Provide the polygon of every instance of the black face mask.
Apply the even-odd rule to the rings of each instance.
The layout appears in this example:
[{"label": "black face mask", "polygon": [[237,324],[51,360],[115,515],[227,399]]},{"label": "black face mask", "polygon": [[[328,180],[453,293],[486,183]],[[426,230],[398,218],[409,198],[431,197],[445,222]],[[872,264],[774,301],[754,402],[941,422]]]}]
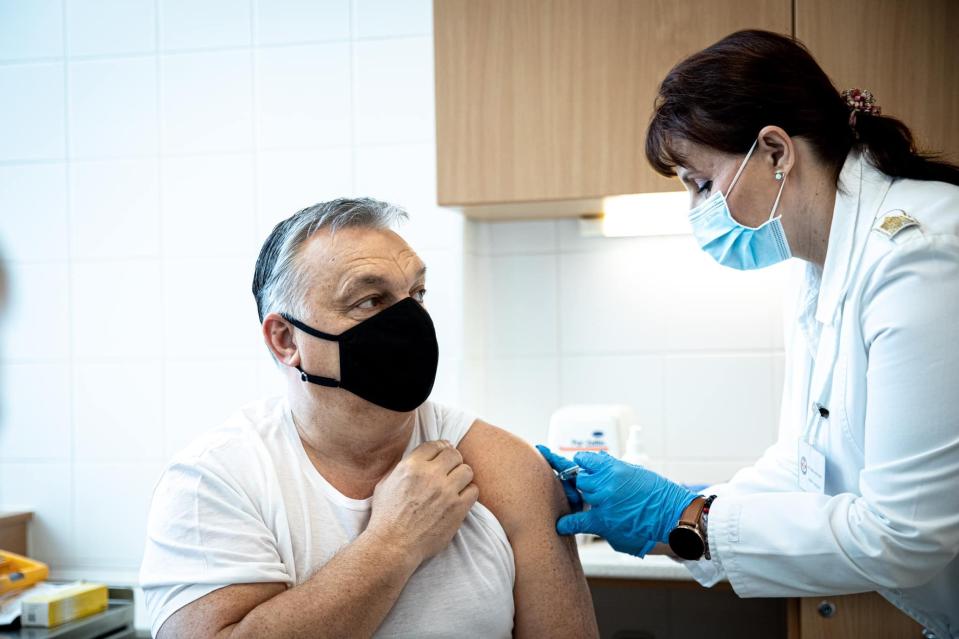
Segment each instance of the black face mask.
[{"label": "black face mask", "polygon": [[438,363],[438,345],[434,327],[428,312],[414,299],[406,298],[338,335],[331,335],[313,328],[285,314],[281,314],[284,319],[311,336],[339,343],[340,380],[308,374],[298,367],[302,381],[329,387],[339,387],[381,407],[400,412],[406,412],[416,409],[428,398],[434,384]]}]

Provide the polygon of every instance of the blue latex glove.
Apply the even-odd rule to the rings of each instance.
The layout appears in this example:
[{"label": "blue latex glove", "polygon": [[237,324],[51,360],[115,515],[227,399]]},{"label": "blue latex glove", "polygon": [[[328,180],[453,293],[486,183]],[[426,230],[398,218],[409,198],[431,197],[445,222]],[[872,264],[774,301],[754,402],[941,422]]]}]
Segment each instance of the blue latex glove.
[{"label": "blue latex glove", "polygon": [[[670,532],[678,522],[683,511],[699,495],[645,468],[623,462],[605,453],[579,452],[574,457],[573,462],[583,468],[576,477],[574,487],[580,494],[581,503],[589,504],[590,509],[563,516],[557,523],[557,532],[562,535],[589,533],[604,537],[615,550],[643,557],[659,542],[666,542]],[[569,461],[546,450],[540,450],[556,470],[564,462],[568,465]]]}]

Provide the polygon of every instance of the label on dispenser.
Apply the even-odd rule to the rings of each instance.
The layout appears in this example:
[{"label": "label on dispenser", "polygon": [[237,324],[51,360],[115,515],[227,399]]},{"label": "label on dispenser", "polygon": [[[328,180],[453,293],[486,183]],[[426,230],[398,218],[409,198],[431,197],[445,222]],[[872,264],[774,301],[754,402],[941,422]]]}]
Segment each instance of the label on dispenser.
[{"label": "label on dispenser", "polygon": [[559,447],[560,451],[565,453],[585,451],[599,452],[602,451],[609,451],[609,447],[606,432],[602,430],[595,430],[587,438],[571,438],[567,444]]}]

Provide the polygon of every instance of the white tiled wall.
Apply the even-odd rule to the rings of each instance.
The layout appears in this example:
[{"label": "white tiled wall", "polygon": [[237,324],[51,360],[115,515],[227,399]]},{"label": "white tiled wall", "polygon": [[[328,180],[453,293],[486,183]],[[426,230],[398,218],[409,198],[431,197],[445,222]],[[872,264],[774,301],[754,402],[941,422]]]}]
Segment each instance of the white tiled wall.
[{"label": "white tiled wall", "polygon": [[444,346],[436,397],[457,404],[475,373],[464,369],[463,326],[464,224],[459,214],[435,207],[431,2],[427,0],[203,0],[0,0],[0,251],[10,283],[11,299],[0,327],[0,510],[23,507],[37,512],[32,553],[52,563],[56,574],[133,580],[138,566],[150,493],[165,460],[203,430],[214,427],[242,403],[279,389],[278,377],[260,341],[250,284],[256,252],[275,223],[307,205],[342,195],[369,195],[407,206],[413,218],[402,231],[430,263],[430,303]]},{"label": "white tiled wall", "polygon": [[693,483],[721,481],[760,454],[775,439],[782,375],[782,282],[787,265],[748,274],[720,267],[699,250],[690,236],[616,239],[582,237],[576,220],[480,224],[474,229],[466,251],[476,273],[472,277],[483,300],[475,306],[484,317],[479,329],[479,352],[481,412],[492,422],[507,427],[534,442],[545,441],[549,415],[563,404],[610,403],[631,405],[644,428],[645,444],[653,466],[676,479]]}]

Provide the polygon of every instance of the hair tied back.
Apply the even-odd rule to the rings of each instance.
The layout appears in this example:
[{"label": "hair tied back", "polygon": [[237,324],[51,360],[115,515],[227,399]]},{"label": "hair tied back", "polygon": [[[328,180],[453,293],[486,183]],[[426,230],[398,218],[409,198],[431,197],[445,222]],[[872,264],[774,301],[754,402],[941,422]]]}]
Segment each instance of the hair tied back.
[{"label": "hair tied back", "polygon": [[866,89],[853,88],[842,91],[841,95],[847,106],[850,110],[849,125],[855,130],[857,119],[857,113],[863,113],[875,116],[881,115],[881,108],[872,92]]}]

